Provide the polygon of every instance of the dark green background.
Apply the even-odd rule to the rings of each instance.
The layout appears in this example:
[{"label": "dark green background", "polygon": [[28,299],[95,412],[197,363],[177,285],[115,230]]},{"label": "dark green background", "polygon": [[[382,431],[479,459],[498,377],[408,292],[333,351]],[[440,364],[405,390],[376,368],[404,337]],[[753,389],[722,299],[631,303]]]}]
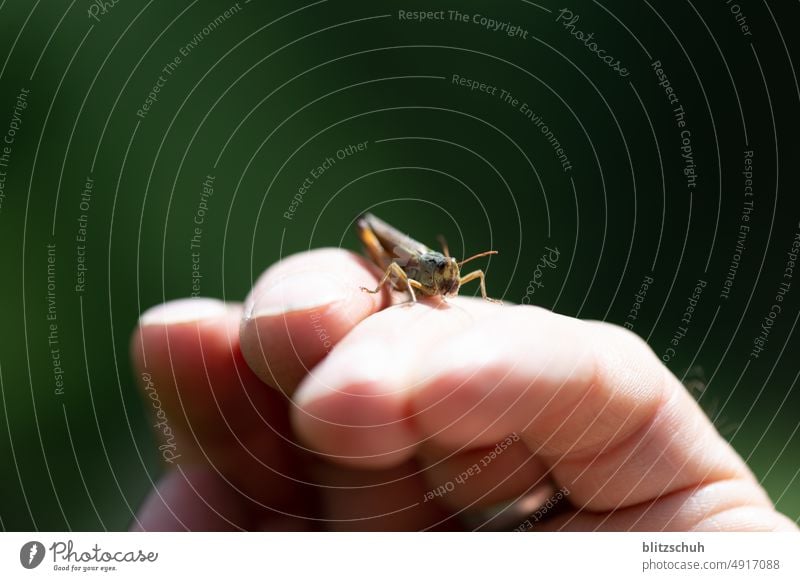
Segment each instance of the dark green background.
[{"label": "dark green background", "polygon": [[[546,245],[560,249],[558,267],[546,271],[532,302],[568,315],[624,322],[643,277],[655,277],[634,328],[662,355],[698,278],[709,282],[690,327],[669,367],[691,388],[787,515],[800,517],[797,361],[800,279],[794,283],[759,360],[747,355],[774,298],[798,224],[798,106],[796,25],[800,22],[800,5],[791,1],[741,2],[753,36],[743,36],[725,2],[572,2],[581,30],[594,32],[599,45],[620,58],[632,74],[623,80],[554,21],[559,4],[522,2],[384,3],[331,1],[309,4],[253,1],[207,36],[175,69],[146,118],[136,115],[165,65],[230,3],[205,0],[189,3],[120,1],[96,22],[88,17],[89,2],[7,0],[0,9],[0,134],[5,134],[20,88],[30,89],[29,103],[13,147],[0,219],[0,469],[0,517],[3,529],[123,529],[159,473],[153,438],[129,368],[127,342],[140,311],[161,301],[191,294],[190,237],[205,175],[217,178],[201,241],[202,295],[241,300],[260,271],[282,256],[314,246],[357,247],[351,222],[367,208],[431,245],[442,231],[457,255],[498,248],[488,270],[489,294],[519,303]],[[453,73],[506,88],[541,114],[565,149],[574,168],[565,174],[543,135],[510,104],[450,83]],[[680,139],[665,96],[649,64],[660,58],[686,112],[700,178],[690,194],[681,172]],[[730,300],[718,298],[735,246],[743,199],[743,150],[755,151],[755,211]],[[454,8],[523,26],[529,39],[511,38],[471,23],[398,21],[398,9]],[[56,243],[58,328],[66,382],[64,395],[55,395],[47,336],[47,251]],[[369,140],[367,151],[338,162],[312,186],[290,222],[283,218],[292,196],[313,167],[345,145]],[[95,185],[88,216],[87,281],[84,293],[74,292],[79,199],[88,175]]]}]

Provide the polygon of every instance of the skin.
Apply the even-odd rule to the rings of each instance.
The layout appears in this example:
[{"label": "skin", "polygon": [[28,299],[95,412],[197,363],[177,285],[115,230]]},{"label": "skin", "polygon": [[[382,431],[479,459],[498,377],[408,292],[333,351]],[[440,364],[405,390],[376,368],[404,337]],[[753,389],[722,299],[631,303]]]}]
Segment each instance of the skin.
[{"label": "skin", "polygon": [[[530,524],[529,530],[797,531],[795,523],[779,513],[740,456],[721,438],[697,404],[642,340],[618,326],[564,317],[537,307],[502,305],[463,296],[443,301],[434,297],[409,305],[405,292],[364,293],[359,287],[374,288],[382,274],[356,255],[339,249],[321,249],[289,257],[264,272],[242,305],[198,298],[167,303],[144,313],[130,343],[137,374],[147,372],[157,389],[179,453],[137,512],[132,530],[457,530],[487,523],[486,509],[531,493],[544,501],[560,487],[570,492],[548,516]],[[509,435],[519,438],[473,476],[461,477]],[[430,491],[458,480],[451,490],[426,501]],[[536,506],[516,518],[521,522]]]}]

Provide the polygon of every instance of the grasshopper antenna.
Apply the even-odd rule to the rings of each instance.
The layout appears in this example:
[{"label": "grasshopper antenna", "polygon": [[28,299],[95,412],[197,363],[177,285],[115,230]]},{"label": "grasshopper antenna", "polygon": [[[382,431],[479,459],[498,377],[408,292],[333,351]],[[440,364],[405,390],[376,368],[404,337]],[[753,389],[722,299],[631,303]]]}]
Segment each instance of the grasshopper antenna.
[{"label": "grasshopper antenna", "polygon": [[443,252],[446,257],[450,258],[449,246],[444,236],[440,234],[437,237],[439,243],[442,248]]},{"label": "grasshopper antenna", "polygon": [[491,255],[497,254],[500,252],[493,250],[489,250],[491,251],[486,251],[472,256],[459,262],[458,263],[459,268],[466,263],[475,259],[486,256]]}]

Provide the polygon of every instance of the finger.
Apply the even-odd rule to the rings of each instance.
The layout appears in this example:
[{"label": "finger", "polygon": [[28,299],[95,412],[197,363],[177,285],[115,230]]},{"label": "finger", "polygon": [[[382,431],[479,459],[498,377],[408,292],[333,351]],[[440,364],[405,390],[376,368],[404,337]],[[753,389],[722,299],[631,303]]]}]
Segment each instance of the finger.
[{"label": "finger", "polygon": [[[483,303],[458,299],[448,310],[390,309],[375,315],[358,327],[302,386],[296,398],[304,413],[294,409],[293,422],[308,441],[331,456],[375,462],[377,449],[381,458],[398,459],[428,438],[450,448],[488,445],[515,431],[520,434],[529,449],[549,465],[556,481],[570,490],[570,502],[597,511],[633,505],[704,482],[753,478],[743,462],[719,436],[691,397],[638,337],[617,327],[580,321],[530,307],[494,307],[488,317]],[[370,363],[366,373],[355,366],[368,354]],[[389,437],[383,450],[374,442],[380,433]],[[413,331],[425,329],[419,340],[407,340]],[[341,424],[356,424],[347,436]],[[382,397],[355,398],[368,392]],[[389,365],[393,359],[403,365]]]},{"label": "finger", "polygon": [[297,469],[291,455],[286,401],[280,394],[266,388],[245,364],[239,348],[239,325],[242,307],[209,299],[190,299],[162,304],[143,314],[131,342],[132,356],[147,406],[151,410],[159,448],[166,465],[187,467],[197,465],[208,466],[254,501],[277,506],[296,501],[296,489],[293,479]]},{"label": "finger", "polygon": [[160,479],[158,484],[147,496],[130,528],[131,531],[141,532],[148,531],[223,531],[246,530],[310,530],[311,521],[254,507],[228,482],[212,469],[200,465],[184,469],[180,467],[169,471]]},{"label": "finger", "polygon": [[795,523],[775,510],[770,500],[761,487],[749,480],[723,480],[687,489],[650,502],[609,513],[575,512],[539,523],[529,522],[522,530],[559,531],[693,531],[699,532],[726,531],[798,531]]},{"label": "finger", "polygon": [[131,526],[132,531],[208,531],[251,530],[255,524],[251,514],[246,511],[241,496],[213,471],[202,467],[192,467],[185,470],[169,470],[149,494],[140,509],[136,520]]},{"label": "finger", "polygon": [[334,531],[398,531],[443,530],[452,529],[458,524],[438,503],[425,501],[426,485],[418,466],[413,461],[388,469],[367,471],[342,467],[320,461],[313,472],[320,486],[321,510],[325,516],[324,529]]},{"label": "finger", "polygon": [[360,287],[374,288],[378,282],[373,269],[359,256],[340,249],[320,249],[291,256],[271,267],[260,278],[246,300],[241,330],[241,346],[248,364],[263,381],[290,394],[310,368],[317,364],[355,325],[387,304],[387,297],[382,293],[372,294],[362,291]]},{"label": "finger", "polygon": [[487,316],[496,311],[497,305],[483,302],[451,303],[431,302],[399,305],[374,314],[352,330],[330,355],[303,382],[294,397],[293,423],[298,433],[319,453],[342,464],[364,468],[376,468],[396,466],[412,457],[422,439],[409,412],[410,393],[414,386],[416,369],[435,347],[435,343],[446,341],[471,325],[476,317]]},{"label": "finger", "polygon": [[524,444],[519,442],[519,437],[515,434],[499,442],[495,447],[469,450],[440,457],[433,457],[421,449],[420,454],[425,466],[424,474],[427,485],[425,501],[435,501],[455,512],[489,507],[505,501],[522,497],[529,493],[535,485],[545,481],[548,468],[537,458],[532,456]]}]

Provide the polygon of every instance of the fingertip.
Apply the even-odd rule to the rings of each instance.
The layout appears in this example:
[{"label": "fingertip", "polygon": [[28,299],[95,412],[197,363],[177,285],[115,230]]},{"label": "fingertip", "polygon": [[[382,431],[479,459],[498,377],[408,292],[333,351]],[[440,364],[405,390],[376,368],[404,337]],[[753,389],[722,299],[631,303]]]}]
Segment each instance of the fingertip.
[{"label": "fingertip", "polygon": [[212,298],[199,297],[174,300],[156,305],[146,310],[139,318],[139,326],[172,325],[186,323],[195,323],[225,315],[229,307],[225,302]]},{"label": "fingertip", "polygon": [[373,271],[362,258],[348,251],[328,248],[297,254],[282,261],[266,271],[258,281],[246,302],[241,327],[241,342],[243,354],[250,367],[262,380],[287,393],[291,394],[302,379],[353,327],[367,317],[385,306],[384,295],[363,292],[360,287],[373,287],[377,282]]},{"label": "fingertip", "polygon": [[242,306],[237,303],[227,303],[217,299],[200,297],[173,300],[150,307],[142,313],[130,338],[130,354],[137,373],[144,373],[155,366],[159,372],[165,352],[173,348],[179,351],[186,345],[197,344],[198,328],[218,327],[202,332],[205,342],[215,341],[230,342],[229,324],[232,318],[238,317]]},{"label": "fingertip", "polygon": [[329,461],[351,467],[373,469],[397,466],[412,457],[416,449],[417,435],[406,413],[406,398],[402,393],[386,391],[386,384],[354,380],[328,393],[305,399],[292,410],[292,423],[296,433],[309,447]]},{"label": "fingertip", "polygon": [[263,273],[254,286],[245,303],[245,319],[279,317],[294,313],[312,310],[344,301],[373,311],[385,306],[381,293],[373,294],[362,292],[360,286],[373,287],[376,283],[375,271],[364,258],[352,252],[336,248],[322,248],[292,255],[273,265]]},{"label": "fingertip", "polygon": [[[280,441],[271,435],[273,430],[280,433],[287,432],[286,403],[282,395],[266,388],[245,363],[239,347],[239,327],[242,305],[212,299],[182,299],[155,306],[144,313],[131,341],[132,358],[139,388],[150,404],[157,436],[177,447],[169,449],[186,463],[205,462],[210,458],[229,473],[239,473],[236,463],[249,466],[254,457],[278,458],[276,451]],[[252,475],[258,469],[248,468]]]},{"label": "fingertip", "polygon": [[322,363],[302,382],[293,399],[292,422],[296,432],[309,447],[330,461],[352,467],[367,468],[383,468],[398,465],[412,456],[415,451],[418,438],[408,413],[407,390],[402,374],[398,373],[396,355],[379,340],[359,340],[358,334],[373,335],[355,332],[336,354]]}]

